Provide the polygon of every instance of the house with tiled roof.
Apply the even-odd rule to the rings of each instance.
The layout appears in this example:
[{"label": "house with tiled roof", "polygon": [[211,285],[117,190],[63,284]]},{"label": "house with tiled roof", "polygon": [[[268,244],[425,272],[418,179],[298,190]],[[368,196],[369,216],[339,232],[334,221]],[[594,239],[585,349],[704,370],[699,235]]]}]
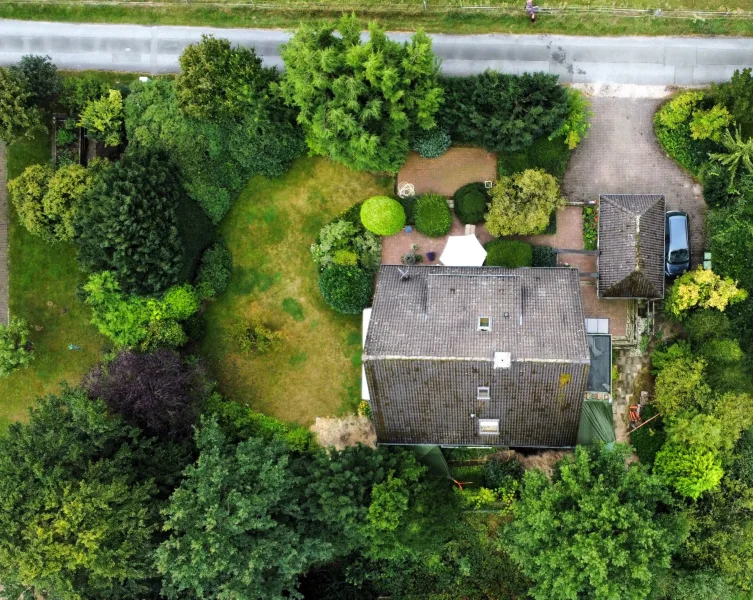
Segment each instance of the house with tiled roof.
[{"label": "house with tiled roof", "polygon": [[664,298],[664,261],[665,197],[661,195],[601,195],[599,199],[598,248],[598,297],[605,299],[615,298],[658,299]]},{"label": "house with tiled roof", "polygon": [[378,272],[373,305],[369,312],[363,352],[364,377],[379,443],[533,447],[567,447],[575,445],[591,360],[585,325],[578,270],[565,268],[411,267],[384,265]]}]

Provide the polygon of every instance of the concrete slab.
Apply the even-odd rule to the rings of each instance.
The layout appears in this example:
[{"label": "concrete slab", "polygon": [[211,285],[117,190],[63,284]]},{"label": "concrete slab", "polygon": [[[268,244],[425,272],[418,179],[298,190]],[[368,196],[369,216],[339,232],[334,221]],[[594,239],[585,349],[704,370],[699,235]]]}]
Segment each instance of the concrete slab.
[{"label": "concrete slab", "polygon": [[664,49],[664,64],[673,66],[682,67],[695,66],[697,58],[697,48],[692,48],[671,46]]}]

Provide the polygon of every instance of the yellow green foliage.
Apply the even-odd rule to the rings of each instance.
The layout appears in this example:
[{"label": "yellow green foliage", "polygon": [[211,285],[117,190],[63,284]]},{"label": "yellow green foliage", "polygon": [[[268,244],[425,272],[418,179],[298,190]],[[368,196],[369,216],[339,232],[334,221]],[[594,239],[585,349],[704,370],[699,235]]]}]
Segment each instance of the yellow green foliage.
[{"label": "yellow green foliage", "polygon": [[86,129],[90,136],[97,140],[104,142],[106,146],[117,146],[121,143],[124,124],[124,111],[122,95],[120,91],[111,89],[107,95],[90,101],[86,104],[77,125]]},{"label": "yellow green foliage", "polygon": [[492,201],[486,217],[486,225],[489,232],[496,237],[511,235],[527,235],[541,233],[547,226],[552,212],[565,205],[565,200],[560,194],[559,185],[553,176],[540,169],[528,169],[510,177],[501,177],[492,189]]},{"label": "yellow green foliage", "polygon": [[666,304],[667,311],[676,318],[682,319],[688,311],[693,308],[716,309],[723,312],[728,305],[743,301],[747,298],[747,291],[738,288],[735,281],[728,277],[721,277],[712,271],[699,267],[695,270],[687,273],[678,278],[673,286]]},{"label": "yellow green foliage", "polygon": [[720,105],[716,105],[708,110],[695,110],[690,124],[691,137],[697,140],[710,139],[714,141],[719,141],[724,130],[732,123],[733,119],[726,107]]},{"label": "yellow green foliage", "polygon": [[704,96],[703,92],[690,91],[678,95],[660,108],[656,118],[661,125],[673,130],[689,120],[695,108]]}]

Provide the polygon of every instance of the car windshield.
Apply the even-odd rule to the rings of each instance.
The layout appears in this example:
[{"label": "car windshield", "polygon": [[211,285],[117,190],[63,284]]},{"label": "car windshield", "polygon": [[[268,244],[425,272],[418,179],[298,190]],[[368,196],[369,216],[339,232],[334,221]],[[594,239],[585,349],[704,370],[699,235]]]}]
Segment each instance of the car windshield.
[{"label": "car windshield", "polygon": [[687,249],[679,249],[670,252],[669,259],[670,264],[678,264],[687,262],[689,257]]}]

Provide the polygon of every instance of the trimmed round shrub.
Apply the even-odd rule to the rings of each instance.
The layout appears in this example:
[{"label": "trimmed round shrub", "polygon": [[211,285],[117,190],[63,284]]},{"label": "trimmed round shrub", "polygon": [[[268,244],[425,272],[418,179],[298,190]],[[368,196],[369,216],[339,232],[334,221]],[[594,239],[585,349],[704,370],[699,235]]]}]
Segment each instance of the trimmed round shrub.
[{"label": "trimmed round shrub", "polygon": [[223,242],[216,242],[205,251],[202,257],[196,280],[196,286],[203,298],[213,298],[224,292],[229,285],[231,276],[232,264],[232,255]]},{"label": "trimmed round shrub", "polygon": [[446,234],[450,231],[452,224],[452,215],[444,197],[438,194],[427,194],[418,198],[414,215],[415,225],[419,232],[430,237],[440,237]]},{"label": "trimmed round shrub", "polygon": [[532,267],[557,267],[557,255],[551,246],[532,246]]},{"label": "trimmed round shrub", "polygon": [[480,182],[464,185],[454,193],[454,210],[462,224],[475,224],[483,221],[489,199],[484,184]]},{"label": "trimmed round shrub", "polygon": [[382,236],[390,236],[399,232],[405,224],[406,218],[405,211],[399,202],[386,196],[376,196],[369,199],[362,205],[360,213],[360,219],[365,228],[373,233]]},{"label": "trimmed round shrub", "polygon": [[426,158],[436,158],[441,156],[447,151],[451,144],[451,138],[448,132],[444,129],[436,127],[427,131],[423,131],[416,135],[413,141],[412,147],[414,151],[418,152],[421,157]]},{"label": "trimmed round shrub", "polygon": [[532,248],[530,244],[520,241],[496,239],[486,244],[487,255],[485,263],[486,266],[492,266],[513,268],[526,267],[532,266]]},{"label": "trimmed round shrub", "polygon": [[323,270],[319,279],[319,289],[326,303],[335,310],[344,314],[358,314],[369,305],[371,299],[373,282],[371,276],[360,268],[337,265],[331,265]]}]

